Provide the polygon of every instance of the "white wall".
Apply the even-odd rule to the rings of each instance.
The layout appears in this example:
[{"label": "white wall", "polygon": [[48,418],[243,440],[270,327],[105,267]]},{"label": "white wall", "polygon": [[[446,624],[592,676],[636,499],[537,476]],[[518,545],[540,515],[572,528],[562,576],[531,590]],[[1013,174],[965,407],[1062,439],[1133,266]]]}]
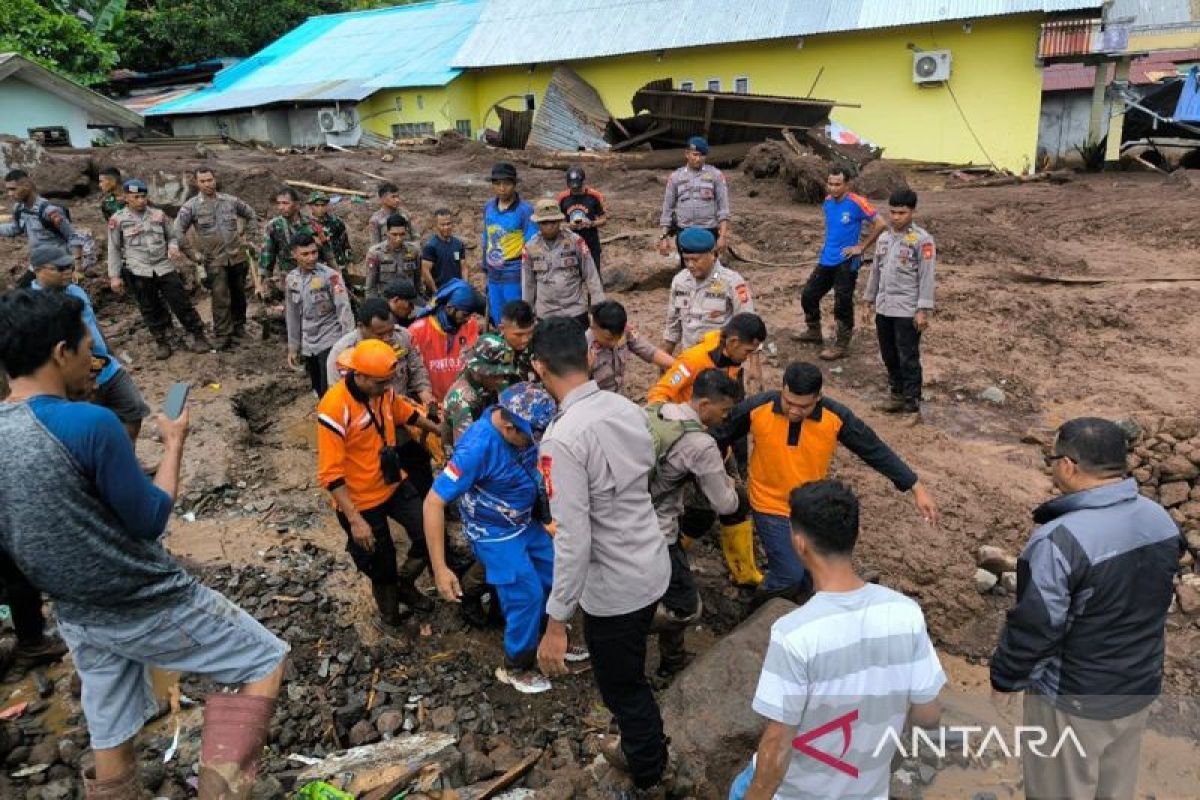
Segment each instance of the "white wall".
[{"label": "white wall", "polygon": [[59,96],[28,83],[14,75],[0,82],[0,132],[22,138],[29,138],[29,128],[52,126],[60,126],[67,129],[71,146],[82,148],[91,147],[91,133],[87,127],[87,112]]},{"label": "white wall", "polygon": [[[254,141],[279,146],[314,147],[326,143],[326,136],[320,131],[317,119],[318,106],[287,109],[255,109],[246,111],[175,117],[171,119],[173,133],[178,136],[208,136],[225,135],[241,141]],[[362,130],[356,126],[349,134],[329,137],[329,141],[342,146],[356,145]]]}]

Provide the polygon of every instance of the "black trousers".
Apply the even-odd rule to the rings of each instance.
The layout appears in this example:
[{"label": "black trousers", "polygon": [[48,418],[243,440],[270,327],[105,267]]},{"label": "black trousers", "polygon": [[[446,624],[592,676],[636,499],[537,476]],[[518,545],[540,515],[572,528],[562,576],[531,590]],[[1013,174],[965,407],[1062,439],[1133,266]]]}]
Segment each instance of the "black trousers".
[{"label": "black trousers", "polygon": [[854,292],[861,260],[853,257],[834,267],[818,265],[811,274],[802,291],[801,302],[807,326],[818,327],[821,321],[820,302],[832,288],[835,296],[834,316],[840,327],[850,331],[854,326]]},{"label": "black trousers", "polygon": [[0,550],[0,585],[9,605],[18,645],[36,645],[41,643],[44,634],[45,620],[42,610],[42,596],[39,590],[34,587],[7,554]]},{"label": "black trousers", "polygon": [[358,510],[370,527],[375,539],[374,552],[369,552],[358,545],[351,534],[349,521],[341,511],[337,511],[337,520],[347,535],[347,551],[351,556],[358,570],[376,583],[393,584],[398,583],[397,550],[390,530],[389,519],[394,520],[403,526],[411,543],[406,559],[417,559],[428,561],[428,552],[423,529],[423,501],[409,481],[404,481],[386,502],[371,509]]},{"label": "black trousers", "polygon": [[304,368],[313,390],[320,400],[329,388],[326,367],[331,350],[330,348],[313,355],[303,357]]},{"label": "black trousers", "polygon": [[657,601],[639,610],[618,616],[600,617],[584,613],[584,639],[591,655],[592,671],[602,699],[615,718],[620,732],[622,748],[636,786],[643,788],[652,786],[661,780],[667,757],[666,741],[660,712],[645,672],[647,641]]},{"label": "black trousers", "polygon": [[400,460],[400,465],[407,477],[406,482],[412,485],[419,497],[423,500],[431,488],[434,479],[430,454],[418,443],[409,437],[403,444],[398,444],[397,449]]},{"label": "black trousers", "polygon": [[920,346],[921,332],[917,330],[913,318],[884,316],[876,314],[875,322],[881,357],[887,370],[891,392],[908,400],[919,402],[921,398],[923,373],[920,358]]},{"label": "black trousers", "polygon": [[678,541],[668,546],[671,569],[670,582],[661,602],[666,609],[679,616],[689,616],[695,613],[700,600],[695,578],[691,570],[687,553]]},{"label": "black trousers", "polygon": [[190,299],[182,280],[177,272],[172,271],[163,275],[145,277],[126,272],[125,277],[132,287],[141,314],[147,326],[156,338],[163,337],[172,326],[171,315],[172,313],[186,331],[194,335],[204,335],[203,324]]}]

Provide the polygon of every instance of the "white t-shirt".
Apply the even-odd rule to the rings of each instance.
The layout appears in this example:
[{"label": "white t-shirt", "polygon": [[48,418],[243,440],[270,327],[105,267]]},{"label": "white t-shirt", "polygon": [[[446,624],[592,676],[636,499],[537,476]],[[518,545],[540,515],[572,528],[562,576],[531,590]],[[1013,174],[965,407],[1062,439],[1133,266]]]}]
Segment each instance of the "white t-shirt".
[{"label": "white t-shirt", "polygon": [[856,591],[841,593],[819,592],[806,604],[775,622],[752,708],[772,721],[798,726],[787,774],[775,797],[779,800],[827,800],[831,798],[887,798],[895,741],[887,735],[889,726],[901,742],[909,705],[934,701],[946,680],[916,601],[883,586],[868,584]]}]

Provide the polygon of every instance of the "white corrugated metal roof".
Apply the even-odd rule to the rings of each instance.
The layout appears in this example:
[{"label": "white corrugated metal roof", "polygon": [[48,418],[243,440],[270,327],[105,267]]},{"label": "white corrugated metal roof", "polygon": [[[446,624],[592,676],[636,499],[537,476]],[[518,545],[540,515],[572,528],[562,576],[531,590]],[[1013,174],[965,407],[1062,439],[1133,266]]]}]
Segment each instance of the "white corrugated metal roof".
[{"label": "white corrugated metal roof", "polygon": [[726,43],[765,40],[815,34],[900,26],[1024,13],[1038,13],[1101,8],[1104,0],[571,0],[486,0],[480,19],[452,61],[453,67],[468,68],[553,62]]}]

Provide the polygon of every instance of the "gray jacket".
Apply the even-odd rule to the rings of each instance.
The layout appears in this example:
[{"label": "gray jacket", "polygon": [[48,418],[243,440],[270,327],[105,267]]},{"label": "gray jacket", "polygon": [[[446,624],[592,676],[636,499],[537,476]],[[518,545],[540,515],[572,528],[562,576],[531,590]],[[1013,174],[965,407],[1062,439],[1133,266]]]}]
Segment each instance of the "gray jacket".
[{"label": "gray jacket", "polygon": [[342,337],[355,329],[348,291],[339,272],[319,263],[313,271],[307,273],[298,267],[287,274],[285,300],[287,334],[289,350],[305,356],[315,355],[331,348]]},{"label": "gray jacket", "polygon": [[661,227],[667,228],[673,224],[680,229],[691,227],[714,228],[730,218],[728,191],[724,175],[715,167],[706,164],[697,172],[686,165],[675,170],[668,179],[660,220]]},{"label": "gray jacket", "polygon": [[[707,432],[696,431],[685,433],[677,440],[660,462],[650,489],[659,526],[669,544],[677,542],[679,531],[679,519],[685,508],[685,489],[693,475],[701,492],[718,515],[732,514],[738,507],[738,498],[733,478],[727,473],[719,448],[714,438]],[[690,404],[665,404],[662,408],[662,418],[669,420],[687,420],[699,422],[699,417]]]},{"label": "gray jacket", "polygon": [[605,300],[605,293],[591,253],[581,237],[570,231],[562,230],[553,242],[548,242],[538,233],[525,245],[522,260],[522,299],[531,304],[537,317],[560,316],[577,317],[587,313],[590,307]]},{"label": "gray jacket", "polygon": [[643,410],[623,396],[600,390],[593,380],[571,391],[562,401],[559,412],[541,441],[539,463],[557,526],[553,583],[546,612],[557,621],[568,621],[578,606],[593,616],[617,616],[639,610],[656,602],[665,592],[671,575],[666,541],[658,527],[648,488],[648,476],[654,464],[653,447]]},{"label": "gray jacket", "polygon": [[874,265],[871,269],[863,297],[866,302],[874,304],[876,313],[888,317],[914,317],[918,310],[934,309],[936,248],[933,238],[927,231],[914,224],[901,231],[885,230],[877,240]]}]

